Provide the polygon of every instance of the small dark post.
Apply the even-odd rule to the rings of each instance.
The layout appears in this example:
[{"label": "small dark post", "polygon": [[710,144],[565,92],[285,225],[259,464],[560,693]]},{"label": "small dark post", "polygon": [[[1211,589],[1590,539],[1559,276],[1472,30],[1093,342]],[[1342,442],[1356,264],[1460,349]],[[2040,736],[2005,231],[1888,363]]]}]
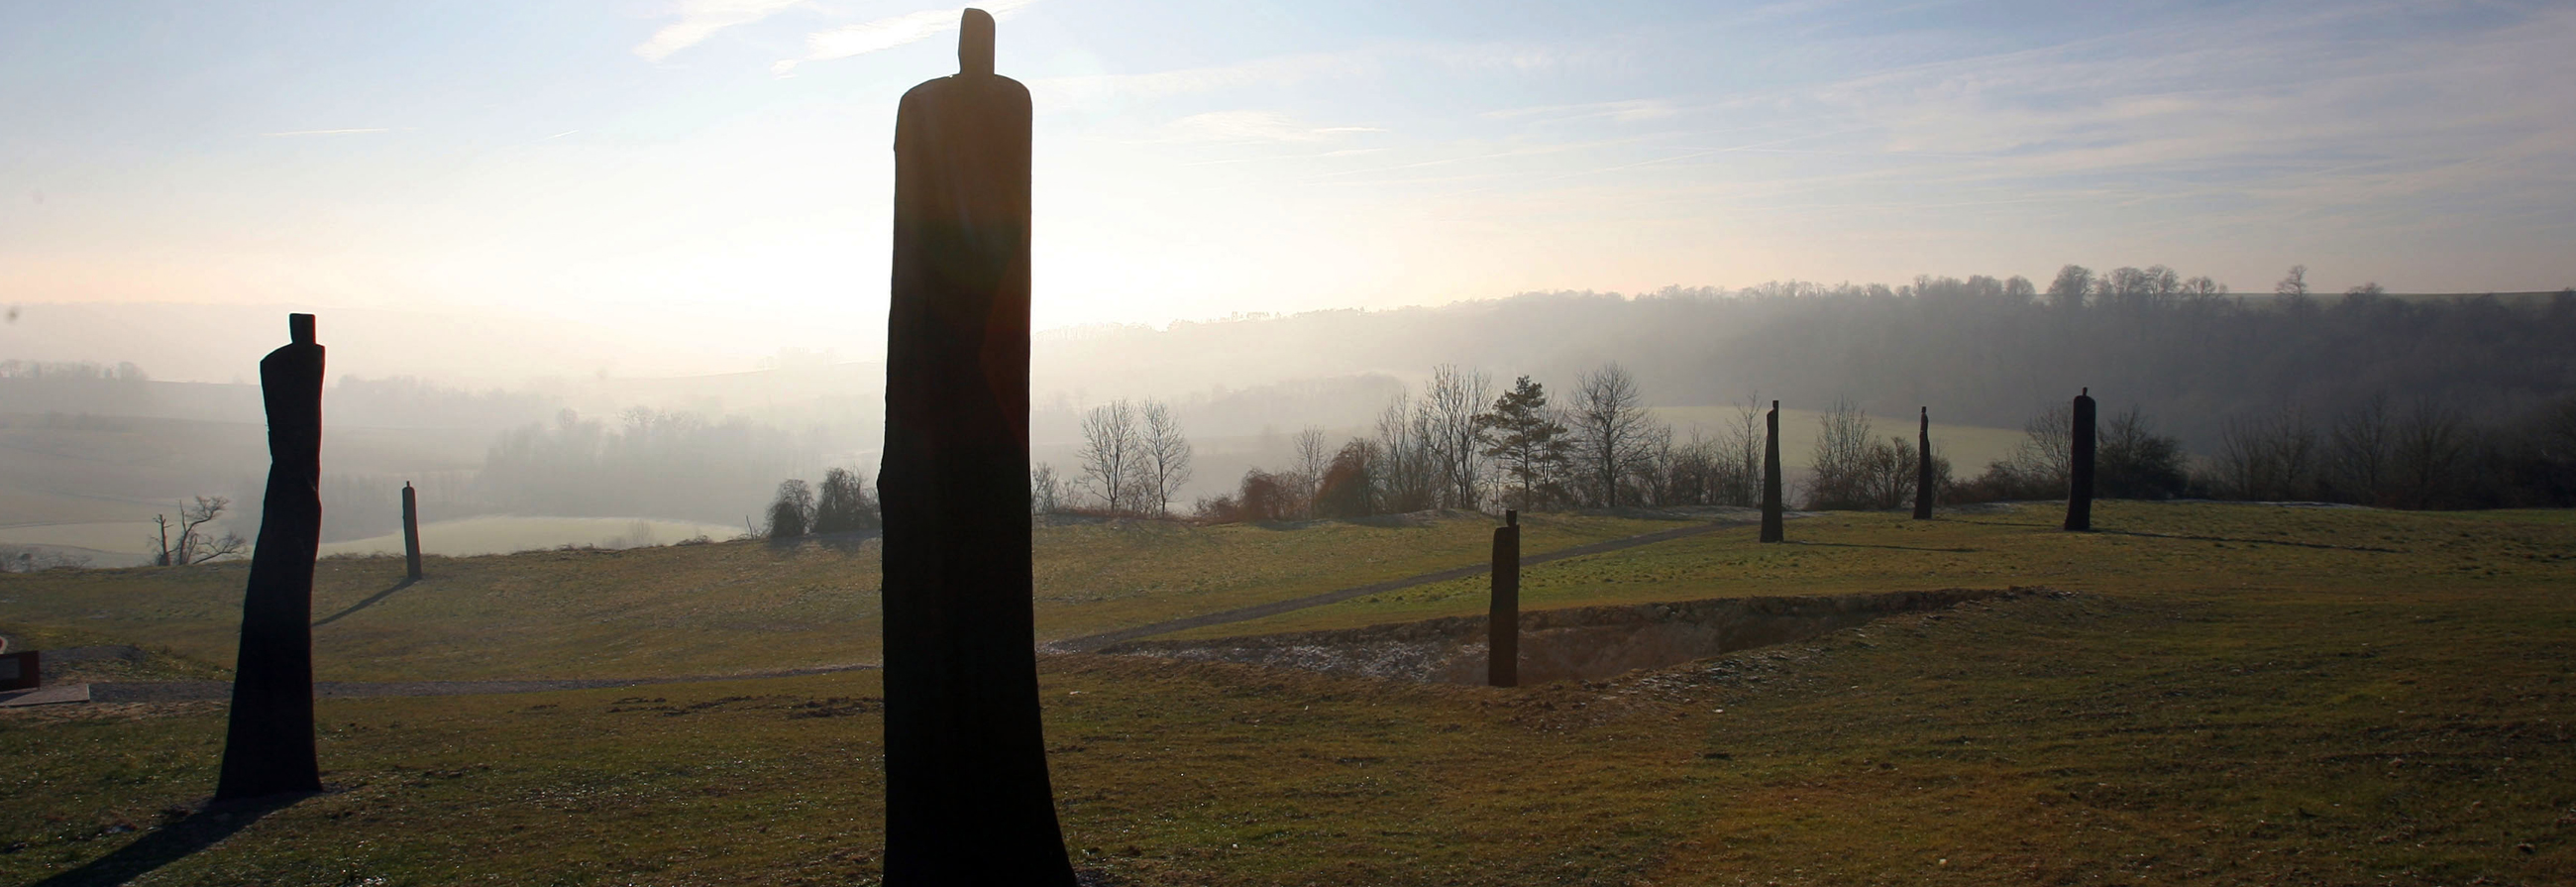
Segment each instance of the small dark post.
[{"label": "small dark post", "polygon": [[1935,486],[1935,471],[1928,427],[1928,406],[1922,408],[1918,437],[1918,469],[1913,518],[1917,520],[1927,520],[1933,517]]},{"label": "small dark post", "polygon": [[1489,685],[1497,687],[1513,687],[1517,685],[1518,639],[1517,635],[1520,550],[1516,510],[1506,510],[1506,525],[1494,530],[1491,568],[1492,592],[1489,614]]},{"label": "small dark post", "polygon": [[2088,386],[2073,400],[2072,413],[2069,502],[2064,527],[2066,531],[2087,532],[2091,530],[2090,512],[2094,496],[2095,458],[2097,439],[2095,400],[2089,397]]},{"label": "small dark post", "polygon": [[987,12],[970,8],[962,14],[958,75],[927,81],[902,96],[895,133],[895,182],[885,441],[881,471],[886,801],[887,885],[1007,884],[1070,887],[1075,883],[1056,817],[1043,740],[1034,649],[1028,435],[1030,330],[1031,102],[1025,86],[994,73],[994,22]]},{"label": "small dark post", "polygon": [[1776,399],[1766,415],[1767,432],[1764,455],[1760,541],[1768,543],[1785,541],[1783,514],[1781,469],[1779,450],[1779,403]]},{"label": "small dark post", "polygon": [[407,580],[417,581],[423,578],[422,561],[419,538],[416,493],[411,484],[407,481],[401,492],[402,525],[406,550]]},{"label": "small dark post", "polygon": [[41,651],[5,652],[7,648],[5,641],[0,641],[0,691],[4,691],[39,688],[42,683]]},{"label": "small dark post", "polygon": [[272,466],[265,489],[262,518],[248,576],[226,741],[215,799],[219,801],[320,790],[315,745],[311,642],[311,594],[322,515],[318,487],[324,348],[315,343],[313,314],[290,314],[290,342],[261,360],[262,391],[268,420]]}]

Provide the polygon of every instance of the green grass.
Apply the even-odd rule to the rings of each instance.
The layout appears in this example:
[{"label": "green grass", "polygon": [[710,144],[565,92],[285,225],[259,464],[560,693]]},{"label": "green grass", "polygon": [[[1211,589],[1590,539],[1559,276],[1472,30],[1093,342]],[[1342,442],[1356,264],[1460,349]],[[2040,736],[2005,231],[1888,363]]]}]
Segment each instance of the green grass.
[{"label": "green grass", "polygon": [[[1878,590],[2045,585],[2064,589],[2198,597],[2215,594],[2342,595],[2356,587],[2420,589],[2439,596],[2551,587],[2570,578],[2576,525],[2565,511],[2419,513],[2243,504],[2108,502],[2097,505],[2096,534],[2058,532],[2062,506],[2021,505],[1999,513],[1946,513],[1935,521],[1913,521],[1901,513],[1834,512],[1790,522],[1785,545],[1761,545],[1749,526],[1636,549],[1539,565],[1523,573],[1521,599],[1527,609],[1776,594],[1830,594]],[[1372,596],[1257,621],[1172,635],[1194,637],[1334,628],[1485,612],[1486,581],[1479,577]]]},{"label": "green grass", "polygon": [[[583,550],[424,560],[427,579],[314,631],[317,678],[327,680],[644,677],[736,673],[873,662],[879,653],[877,541],[852,544],[735,542],[620,550]],[[1486,559],[1492,523],[1480,517],[1424,521],[1321,522],[1294,529],[1139,522],[1048,527],[1038,531],[1036,603],[1040,640],[1065,638],[1419,574]],[[191,567],[0,574],[0,629],[42,646],[125,642],[212,667],[232,663],[246,562]],[[313,613],[322,620],[389,589],[403,576],[400,558],[329,557],[318,562]],[[1528,521],[1528,544],[1535,552],[1668,528],[1674,522],[1601,517],[1537,516]]]},{"label": "green grass", "polygon": [[[1508,690],[1386,682],[1241,667],[1085,656],[1044,658],[1041,685],[1056,792],[1075,862],[1131,884],[2556,884],[2576,880],[2576,520],[2563,511],[2442,515],[2113,502],[2102,527],[2210,539],[2052,532],[2045,507],[1917,524],[1881,515],[1831,515],[1792,523],[1791,537],[1826,545],[1760,547],[1724,534],[1533,568],[1529,592],[1560,604],[1726,593],[2020,584],[2070,589],[1882,620],[1815,640],[1617,680]],[[882,840],[876,674],[858,674],[507,696],[321,701],[322,751],[332,791],[279,811],[139,884],[869,884]],[[222,731],[218,704],[0,711],[0,790],[16,812],[1,828],[0,883],[38,879],[106,855],[209,790]],[[1259,547],[1242,528],[1212,535],[1057,537],[1097,556],[1054,586],[1129,587],[1172,565]],[[701,545],[672,550],[758,576],[797,576],[795,564],[859,555]],[[1349,601],[1340,623],[1462,609],[1449,603]],[[562,579],[546,555],[492,560]],[[586,564],[673,569],[625,551]],[[1413,541],[1476,533],[1431,527]]]},{"label": "green grass", "polygon": [[[634,547],[671,544],[696,537],[728,540],[746,534],[743,527],[680,520],[582,517],[532,517],[495,515],[424,523],[420,528],[422,550],[427,553],[458,556],[508,553],[565,546]],[[321,555],[401,554],[405,548],[402,536],[399,532],[320,545]]]}]

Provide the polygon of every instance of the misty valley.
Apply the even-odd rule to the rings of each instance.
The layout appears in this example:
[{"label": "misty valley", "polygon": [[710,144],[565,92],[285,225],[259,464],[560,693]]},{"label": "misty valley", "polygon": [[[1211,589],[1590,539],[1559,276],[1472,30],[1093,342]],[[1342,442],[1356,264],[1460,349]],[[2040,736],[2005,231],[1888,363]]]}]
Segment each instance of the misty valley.
[{"label": "misty valley", "polygon": [[[1428,311],[1260,319],[1041,338],[1027,478],[1039,698],[1065,848],[1082,884],[1699,880],[1750,870],[1849,882],[2223,882],[2290,875],[2330,882],[2392,871],[2550,880],[2565,806],[2567,650],[2576,403],[2548,385],[2576,296],[2149,300],[2093,289],[2061,301],[1988,279],[1840,291],[1535,296]],[[157,382],[130,365],[5,364],[9,573],[0,577],[0,636],[37,656],[38,683],[0,699],[0,733],[41,816],[13,832],[0,868],[41,883],[449,882],[493,875],[545,883],[886,881],[882,554],[878,364],[810,364],[731,376],[471,392],[408,379],[344,378],[325,389],[311,639],[321,793],[280,808],[204,803],[230,693],[247,536],[260,531],[258,387]],[[2375,382],[2332,371],[2265,376],[2278,344],[2212,347],[2206,330],[2289,321],[2317,332],[2316,362],[2449,334],[2507,350]],[[2134,380],[2105,418],[2023,401],[2008,381],[2059,362],[2075,377]],[[1500,594],[1484,538],[1510,508],[1515,686],[1487,686]],[[1544,345],[1585,331],[1663,344],[1592,364]],[[2076,463],[2103,498],[2088,534],[2057,526]],[[1318,336],[1384,343],[1331,366],[1289,356]],[[420,579],[404,579],[403,486],[419,500]],[[1507,384],[1473,359],[1558,353]],[[1804,328],[1822,336],[1761,362],[1741,355]],[[1920,349],[1849,357],[1912,323]],[[2197,388],[2185,379],[2225,366],[2256,385]],[[1166,378],[1156,368],[1196,363],[1228,373]],[[1458,326],[1495,345],[1442,346]]]},{"label": "misty valley", "polygon": [[1199,4],[1007,0],[965,9],[751,0],[626,4],[0,4],[0,210],[0,884],[1175,887],[1206,885],[2576,885],[2576,542],[2576,166],[2576,11],[2547,4],[1567,4]]}]

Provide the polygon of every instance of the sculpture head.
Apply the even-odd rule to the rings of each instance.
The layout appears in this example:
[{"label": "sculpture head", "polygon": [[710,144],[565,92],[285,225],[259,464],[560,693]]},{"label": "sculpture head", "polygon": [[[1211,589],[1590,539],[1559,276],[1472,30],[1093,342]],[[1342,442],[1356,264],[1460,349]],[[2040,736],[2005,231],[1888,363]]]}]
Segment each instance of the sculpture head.
[{"label": "sculpture head", "polygon": [[290,340],[292,344],[305,345],[314,344],[314,314],[291,313],[289,317],[290,329]]},{"label": "sculpture head", "polygon": [[991,76],[994,72],[995,23],[991,15],[982,9],[966,8],[962,14],[958,52],[961,76]]}]

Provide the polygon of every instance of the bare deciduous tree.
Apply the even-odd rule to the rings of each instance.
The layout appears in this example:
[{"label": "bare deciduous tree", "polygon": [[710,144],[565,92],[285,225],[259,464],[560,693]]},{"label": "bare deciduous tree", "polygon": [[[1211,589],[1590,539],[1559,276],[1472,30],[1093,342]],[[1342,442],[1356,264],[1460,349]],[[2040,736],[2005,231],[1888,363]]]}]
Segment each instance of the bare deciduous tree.
[{"label": "bare deciduous tree", "polygon": [[[155,564],[160,566],[189,565],[242,554],[248,547],[248,541],[233,531],[214,537],[206,525],[218,519],[230,505],[228,497],[198,497],[190,505],[183,505],[176,520],[167,515],[154,515],[157,531]],[[174,528],[178,534],[175,540],[170,536]]]},{"label": "bare deciduous tree", "polygon": [[2391,463],[2397,502],[2401,507],[2422,509],[2440,507],[2458,499],[2458,479],[2467,470],[2474,437],[2466,419],[2456,410],[2431,400],[2419,401],[2396,426],[2391,448]]},{"label": "bare deciduous tree", "polygon": [[1050,463],[1040,463],[1030,471],[1030,507],[1033,515],[1053,514],[1061,510],[1066,497],[1065,484]]},{"label": "bare deciduous tree", "polygon": [[2291,266],[2285,276],[2275,284],[2275,293],[2282,296],[2303,297],[2310,293],[2310,287],[2306,280],[2307,267],[2303,264]]},{"label": "bare deciduous tree", "polygon": [[1489,374],[1445,364],[1436,367],[1426,386],[1421,406],[1427,415],[1429,455],[1440,477],[1439,505],[1473,511],[1479,506],[1482,481],[1483,454],[1481,445],[1486,427],[1484,410],[1492,397],[1492,379]]},{"label": "bare deciduous tree", "polygon": [[1320,488],[1322,478],[1334,455],[1323,428],[1308,425],[1296,434],[1294,440],[1297,457],[1296,495],[1299,512],[1308,517],[1315,516],[1314,501]]},{"label": "bare deciduous tree", "polygon": [[1628,501],[1641,505],[1667,505],[1674,503],[1674,483],[1677,465],[1680,461],[1680,450],[1675,446],[1673,430],[1667,423],[1654,422],[1647,425],[1637,437],[1638,458],[1631,463],[1626,480],[1629,485]]},{"label": "bare deciduous tree", "polygon": [[2303,414],[2293,409],[2230,420],[2224,428],[2215,462],[2220,481],[2234,498],[2263,501],[2308,499],[2314,497],[2319,458],[2317,436]]},{"label": "bare deciduous tree", "polygon": [[1579,376],[1570,413],[1578,444],[1579,457],[1597,501],[1608,507],[1618,507],[1620,481],[1643,456],[1646,432],[1656,424],[1644,406],[1641,392],[1634,378],[1618,364],[1611,363]]},{"label": "bare deciduous tree", "polygon": [[1848,399],[1838,399],[1819,417],[1820,433],[1814,446],[1807,496],[1809,507],[1819,509],[1868,507],[1877,500],[1871,483],[1876,466],[1872,461],[1873,435],[1870,420]]},{"label": "bare deciduous tree", "polygon": [[1129,401],[1122,399],[1092,409],[1082,418],[1081,429],[1084,441],[1079,454],[1085,486],[1100,499],[1107,512],[1113,515],[1125,514],[1134,508],[1131,496],[1142,459],[1142,442],[1136,423],[1135,409]]},{"label": "bare deciduous tree", "polygon": [[1763,452],[1767,435],[1762,401],[1757,392],[1744,402],[1716,445],[1718,454],[1713,500],[1719,504],[1757,508],[1761,497]]},{"label": "bare deciduous tree", "polygon": [[1138,502],[1139,509],[1150,502],[1156,516],[1167,516],[1169,503],[1191,476],[1193,449],[1169,405],[1148,399],[1142,409],[1144,424],[1142,442],[1143,460],[1139,480],[1145,494]]},{"label": "bare deciduous tree", "polygon": [[2340,499],[2359,503],[2375,503],[2389,492],[2392,478],[2391,467],[2394,431],[2385,393],[2373,397],[2358,408],[2340,417],[2329,434],[2328,475]]},{"label": "bare deciduous tree", "polygon": [[2106,423],[2101,430],[2097,452],[2097,490],[2103,498],[2162,500],[2183,494],[2188,484],[2188,458],[2177,438],[2157,433],[2139,408],[2132,406]]},{"label": "bare deciduous tree", "polygon": [[1688,442],[1674,447],[1664,487],[1667,491],[1663,504],[1676,505],[1697,505],[1722,504],[1726,457],[1718,440],[1708,438],[1695,427]]},{"label": "bare deciduous tree", "polygon": [[1411,512],[1435,507],[1442,482],[1432,454],[1433,431],[1430,426],[1430,411],[1417,405],[1409,394],[1400,393],[1381,414],[1376,425],[1377,437],[1371,466],[1377,492],[1377,507],[1388,512]]},{"label": "bare deciduous tree", "polygon": [[2072,466],[2071,407],[2063,403],[2053,403],[2025,423],[2025,438],[2016,448],[2009,461],[2013,471],[2029,483],[2045,487],[2062,488],[2067,482]]}]

